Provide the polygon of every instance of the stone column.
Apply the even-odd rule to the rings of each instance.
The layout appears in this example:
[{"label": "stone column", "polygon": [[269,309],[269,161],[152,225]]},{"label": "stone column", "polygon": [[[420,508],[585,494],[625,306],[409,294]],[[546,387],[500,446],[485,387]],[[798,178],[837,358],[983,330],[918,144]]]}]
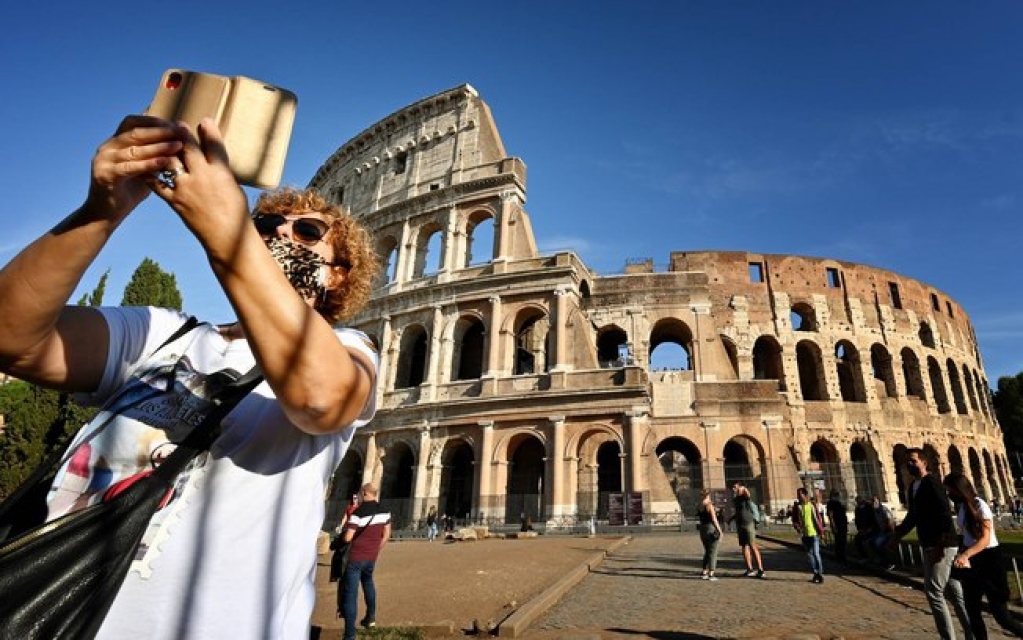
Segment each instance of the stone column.
[{"label": "stone column", "polygon": [[483,377],[490,378],[498,377],[501,371],[500,352],[502,313],[502,301],[500,296],[494,295],[489,297],[490,307],[490,314],[488,325],[487,357],[484,366],[485,373]]},{"label": "stone column", "polygon": [[432,400],[436,399],[436,388],[440,381],[440,369],[443,356],[443,322],[444,318],[441,305],[433,305],[433,319],[431,331],[426,380],[424,382],[425,389],[422,389],[423,399]]},{"label": "stone column", "polygon": [[378,366],[377,401],[377,406],[382,408],[385,391],[394,388],[394,368],[396,359],[392,357],[391,346],[393,335],[390,315],[385,315],[380,320],[379,330],[380,342],[380,361]]},{"label": "stone column", "polygon": [[548,509],[548,515],[555,518],[563,515],[567,512],[564,502],[564,489],[565,475],[564,471],[565,421],[565,415],[551,416],[548,429],[550,437],[551,449],[548,453],[548,466],[550,470],[549,478],[551,478],[550,505]]},{"label": "stone column", "polygon": [[694,315],[694,324],[695,330],[694,334],[690,365],[693,371],[695,381],[698,382],[704,381],[703,360],[701,351],[703,347],[703,333],[711,329],[702,327],[704,323],[703,318],[710,318],[711,307],[709,303],[695,303],[691,305],[690,309]]},{"label": "stone column", "polygon": [[649,413],[644,409],[633,409],[625,414],[624,418],[628,426],[628,455],[627,460],[629,483],[627,490],[632,491],[644,492],[649,490],[644,471],[645,457],[642,452],[643,436],[649,424]]},{"label": "stone column", "polygon": [[441,259],[439,263],[439,281],[445,281],[451,272],[462,267],[464,262],[465,249],[459,241],[461,235],[458,223],[458,210],[454,205],[448,208],[446,225],[444,231],[444,239]]},{"label": "stone column", "polygon": [[412,236],[412,230],[409,219],[405,219],[402,224],[402,230],[397,252],[395,270],[395,282],[400,284],[405,283],[411,280],[414,269],[416,254]]},{"label": "stone column", "polygon": [[500,193],[501,203],[500,212],[498,218],[495,222],[496,230],[496,247],[494,262],[506,262],[513,256],[513,233],[511,227],[513,218],[518,202],[518,197],[515,191],[507,190]]},{"label": "stone column", "polygon": [[380,480],[383,473],[377,474],[379,468],[382,472],[382,465],[379,465],[377,445],[375,432],[368,432],[366,435],[366,455],[364,462],[362,477],[362,484],[371,483],[380,490]]},{"label": "stone column", "polygon": [[499,514],[493,513],[494,508],[492,498],[493,494],[492,487],[493,434],[494,426],[494,421],[481,421],[477,423],[481,429],[481,439],[477,453],[477,513],[483,513],[484,523],[487,518],[493,518]]},{"label": "stone column", "polygon": [[412,509],[410,515],[415,523],[425,516],[427,503],[429,498],[428,483],[430,470],[429,463],[431,439],[430,433],[432,426],[428,421],[424,420],[418,429],[419,438],[417,456],[417,463],[414,472],[414,488]]},{"label": "stone column", "polygon": [[554,361],[549,367],[551,371],[564,371],[574,369],[573,365],[569,363],[568,348],[569,330],[567,325],[568,315],[568,297],[572,292],[569,286],[560,286],[554,290],[555,301],[553,312],[554,317],[552,327],[554,334],[554,344],[553,355]]}]

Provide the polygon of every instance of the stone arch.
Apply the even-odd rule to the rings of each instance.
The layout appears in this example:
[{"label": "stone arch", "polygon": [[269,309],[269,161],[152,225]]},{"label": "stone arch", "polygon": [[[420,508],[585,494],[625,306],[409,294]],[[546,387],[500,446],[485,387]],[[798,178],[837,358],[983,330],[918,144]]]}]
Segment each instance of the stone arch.
[{"label": "stone arch", "polygon": [[871,367],[875,390],[878,397],[883,398],[897,398],[897,389],[891,356],[886,348],[879,343],[874,343],[871,347]]},{"label": "stone arch", "polygon": [[600,367],[605,368],[622,366],[628,363],[630,351],[627,333],[617,325],[612,324],[600,328],[597,333],[597,356]]},{"label": "stone arch", "polygon": [[549,371],[549,364],[550,322],[546,310],[531,305],[522,308],[514,317],[512,336],[513,342],[513,354],[512,371],[513,375],[527,375]]},{"label": "stone arch", "polygon": [[797,302],[791,306],[790,315],[790,319],[793,331],[801,331],[814,332],[818,331],[819,327],[815,309],[812,305],[806,302]]},{"label": "stone arch", "polygon": [[454,323],[452,339],[452,349],[451,376],[453,380],[469,380],[478,379],[482,376],[485,356],[486,328],[481,319],[474,315],[463,315]]},{"label": "stone arch", "polygon": [[969,474],[972,482],[977,492],[982,498],[987,498],[984,494],[984,474],[980,458],[976,450],[971,446],[968,451],[968,458],[970,470]]},{"label": "stone arch", "polygon": [[752,357],[753,361],[754,379],[784,381],[784,370],[782,362],[782,347],[774,337],[769,335],[763,335],[758,337],[753,347]]},{"label": "stone arch", "polygon": [[494,250],[497,245],[495,217],[491,211],[484,209],[477,209],[467,216],[465,236],[466,240],[465,254],[462,263],[464,267],[491,262],[495,256]]},{"label": "stone arch", "polygon": [[396,389],[417,387],[426,380],[428,360],[428,332],[421,324],[412,324],[405,327],[401,330],[399,353],[397,364],[396,376],[394,385]]},{"label": "stone arch", "polygon": [[753,500],[758,504],[766,504],[768,496],[766,491],[767,487],[764,450],[760,443],[756,440],[748,436],[740,434],[728,440],[722,450],[723,463],[726,487],[730,487],[736,482],[741,482],[749,488]]},{"label": "stone arch", "polygon": [[444,247],[442,225],[436,221],[430,221],[420,226],[416,231],[414,245],[413,279],[421,278],[434,273],[442,268]]},{"label": "stone arch", "polygon": [[608,519],[609,494],[623,491],[623,478],[622,459],[623,443],[619,434],[606,425],[595,425],[570,440],[566,445],[565,457],[576,457],[579,461],[577,471],[577,512],[580,520],[587,520],[592,517],[601,520]]},{"label": "stone arch", "polygon": [[990,418],[991,416],[989,403],[990,393],[986,387],[982,385],[982,381],[977,371],[973,369],[973,375],[980,407],[983,414]]},{"label": "stone arch", "polygon": [[961,454],[958,448],[954,444],[949,446],[947,456],[950,472],[957,472],[966,474],[966,468]]},{"label": "stone arch", "polygon": [[734,341],[729,337],[720,333],[719,338],[724,348],[731,368],[736,380],[739,380],[739,370],[738,349]]},{"label": "stone arch", "polygon": [[363,483],[364,458],[362,452],[349,448],[344,457],[332,476],[325,512],[325,519],[322,529],[326,531],[333,531],[338,525],[349,502],[350,497],[358,492]]},{"label": "stone arch", "polygon": [[958,367],[952,359],[948,357],[946,364],[949,380],[957,413],[963,415],[967,415],[967,408],[962,385],[960,381]]},{"label": "stone arch", "polygon": [[694,353],[693,348],[693,333],[685,322],[676,318],[662,318],[655,323],[651,330],[649,340],[649,349],[651,360],[655,351],[663,344],[673,344],[681,348],[682,352],[679,370],[692,370]]},{"label": "stone arch", "polygon": [[[988,497],[990,500],[999,499],[1001,495],[999,484],[990,452],[985,449],[982,453],[983,462],[984,464],[985,476],[987,480],[988,492]],[[980,491],[978,486],[978,492]]]},{"label": "stone arch", "polygon": [[900,504],[904,506],[908,504],[906,489],[909,484],[908,474],[906,465],[907,453],[907,447],[902,444],[898,444],[893,447],[892,454],[892,460],[895,471],[896,486],[898,493],[898,497]]},{"label": "stone arch", "polygon": [[971,408],[974,413],[978,413],[980,410],[978,403],[977,396],[973,382],[973,378],[970,371],[964,362],[962,366],[962,377],[965,383],[966,388]]},{"label": "stone arch", "polygon": [[884,484],[878,452],[869,441],[857,440],[850,445],[849,452],[849,458],[852,464],[856,496],[884,495]]},{"label": "stone arch", "polygon": [[386,445],[383,458],[383,472],[381,480],[379,500],[382,506],[391,513],[394,528],[403,529],[410,525],[412,520],[412,502],[414,490],[414,476],[416,465],[415,448],[404,440],[394,440]]},{"label": "stone arch", "polygon": [[826,496],[832,490],[838,490],[845,496],[848,492],[841,471],[841,459],[838,448],[830,441],[823,437],[816,440],[809,448],[809,463],[807,471],[820,473],[815,477],[807,474],[806,480],[823,479],[825,487],[824,491]]},{"label": "stone arch", "polygon": [[944,477],[945,471],[942,465],[942,459],[936,447],[929,443],[925,443],[922,447],[923,457],[926,458],[929,472],[934,473],[940,479]]},{"label": "stone arch", "polygon": [[866,402],[866,395],[864,387],[864,380],[859,353],[858,349],[850,341],[842,340],[835,345],[835,355],[836,371],[842,400],[846,402]]},{"label": "stone arch", "polygon": [[464,439],[454,438],[445,443],[441,456],[441,475],[439,499],[441,513],[461,519],[471,518],[473,499],[475,495],[474,482],[475,454],[472,445]]},{"label": "stone arch", "polygon": [[829,399],[826,387],[822,357],[820,348],[815,342],[808,340],[802,340],[796,344],[796,357],[803,401],[820,401]]},{"label": "stone arch", "polygon": [[940,414],[951,413],[951,406],[949,405],[948,398],[944,383],[941,367],[937,360],[932,356],[928,356],[927,360],[928,368],[928,373],[937,409]]},{"label": "stone arch", "polygon": [[918,398],[925,401],[927,399],[919,360],[915,352],[910,347],[906,347],[901,350],[902,368],[906,389],[907,396]]},{"label": "stone arch", "polygon": [[546,514],[545,491],[546,487],[545,462],[547,455],[545,443],[535,433],[521,432],[510,437],[507,445],[508,461],[508,471],[505,492],[506,499],[505,518],[507,523],[519,522],[523,515],[536,521]]},{"label": "stone arch", "polygon": [[678,502],[679,508],[682,513],[690,512],[700,500],[700,493],[705,487],[702,455],[697,445],[687,438],[676,436],[670,436],[660,441],[654,450],[661,468]]},{"label": "stone arch", "polygon": [[921,343],[924,347],[935,348],[935,342],[932,330],[929,324],[925,321],[921,321],[919,327],[918,336]]},{"label": "stone arch", "polygon": [[379,277],[379,285],[384,285],[398,281],[399,246],[399,242],[397,238],[392,235],[388,235],[379,239],[377,246],[378,253],[381,257],[382,267]]}]

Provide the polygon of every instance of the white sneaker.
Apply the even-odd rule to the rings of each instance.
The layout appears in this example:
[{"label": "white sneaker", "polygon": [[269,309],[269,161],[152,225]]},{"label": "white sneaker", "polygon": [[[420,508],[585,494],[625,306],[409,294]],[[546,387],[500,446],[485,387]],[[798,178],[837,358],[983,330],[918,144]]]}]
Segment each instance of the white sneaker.
[{"label": "white sneaker", "polygon": [[707,579],[710,581],[717,581],[720,579],[717,577],[712,575]]},{"label": "white sneaker", "polygon": [[710,578],[711,577],[707,574],[702,574],[701,577],[702,580],[709,580]]}]

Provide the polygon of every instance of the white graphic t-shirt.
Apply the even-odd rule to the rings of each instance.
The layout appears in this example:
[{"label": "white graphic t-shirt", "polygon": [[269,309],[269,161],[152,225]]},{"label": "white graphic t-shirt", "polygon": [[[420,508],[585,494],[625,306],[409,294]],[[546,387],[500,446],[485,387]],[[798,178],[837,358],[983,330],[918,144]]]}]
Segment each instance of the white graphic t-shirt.
[{"label": "white graphic t-shirt", "polygon": [[[338,434],[315,436],[300,431],[286,419],[265,381],[241,401],[221,423],[223,434],[178,477],[171,499],[153,518],[130,571],[100,631],[99,638],[307,638],[315,597],[316,537],[324,518],[323,499],[331,476],[351,442],[355,429],[367,423],[375,411],[372,397],[358,420]],[[153,351],[184,323],[186,316],[159,308],[102,308],[110,331],[108,362],[98,391],[79,399],[105,408],[78,433],[48,495],[50,519],[100,500],[110,487],[158,465],[206,411],[226,372],[244,374],[255,365],[247,340],[225,340],[213,326],[202,324],[167,346]],[[366,336],[358,331],[342,329],[336,332],[342,344],[366,354],[377,367],[377,354]]]}]

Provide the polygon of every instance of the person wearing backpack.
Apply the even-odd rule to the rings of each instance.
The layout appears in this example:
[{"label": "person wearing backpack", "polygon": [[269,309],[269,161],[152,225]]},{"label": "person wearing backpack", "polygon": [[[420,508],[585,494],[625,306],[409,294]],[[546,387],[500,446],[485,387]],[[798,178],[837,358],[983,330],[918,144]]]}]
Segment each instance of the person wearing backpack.
[{"label": "person wearing backpack", "polygon": [[728,522],[735,521],[739,544],[742,550],[746,569],[743,575],[749,577],[754,575],[753,561],[755,558],[757,569],[756,578],[766,578],[760,551],[756,544],[756,527],[758,510],[752,501],[748,488],[737,480],[733,485],[733,514]]},{"label": "person wearing backpack", "polygon": [[816,505],[811,502],[806,488],[801,487],[797,489],[797,502],[792,520],[793,527],[800,534],[803,546],[806,551],[811,569],[813,573],[812,582],[819,584],[823,582],[823,566],[820,554],[820,541],[825,530],[824,521]]}]

